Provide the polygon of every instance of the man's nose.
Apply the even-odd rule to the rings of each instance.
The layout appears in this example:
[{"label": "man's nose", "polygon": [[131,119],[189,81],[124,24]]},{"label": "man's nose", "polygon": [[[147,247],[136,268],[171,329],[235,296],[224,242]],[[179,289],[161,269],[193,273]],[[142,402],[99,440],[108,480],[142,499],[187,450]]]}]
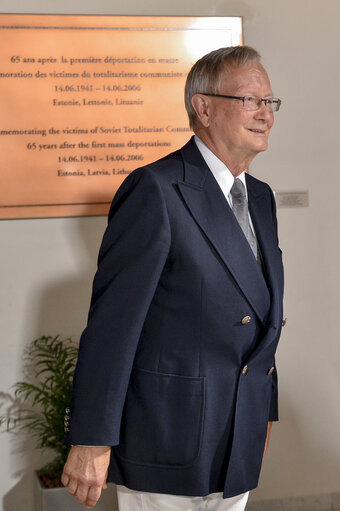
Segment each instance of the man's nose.
[{"label": "man's nose", "polygon": [[268,107],[266,105],[264,101],[261,101],[261,104],[259,108],[255,113],[256,114],[255,117],[256,119],[261,120],[268,121],[273,118],[273,111]]}]

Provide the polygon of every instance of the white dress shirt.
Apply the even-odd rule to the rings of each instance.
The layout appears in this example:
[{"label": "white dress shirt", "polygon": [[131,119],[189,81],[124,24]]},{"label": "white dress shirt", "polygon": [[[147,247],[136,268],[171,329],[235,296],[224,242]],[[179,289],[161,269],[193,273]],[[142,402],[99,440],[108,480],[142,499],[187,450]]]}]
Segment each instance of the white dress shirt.
[{"label": "white dress shirt", "polygon": [[[234,177],[226,165],[213,153],[197,135],[195,135],[194,138],[196,144],[199,150],[221,189],[228,202],[229,206],[232,207],[232,198],[230,192],[234,182]],[[240,175],[236,176],[241,180],[245,187],[247,201],[248,197],[245,175],[245,170]],[[249,213],[249,218],[251,229],[255,235],[255,232],[251,218]]]}]

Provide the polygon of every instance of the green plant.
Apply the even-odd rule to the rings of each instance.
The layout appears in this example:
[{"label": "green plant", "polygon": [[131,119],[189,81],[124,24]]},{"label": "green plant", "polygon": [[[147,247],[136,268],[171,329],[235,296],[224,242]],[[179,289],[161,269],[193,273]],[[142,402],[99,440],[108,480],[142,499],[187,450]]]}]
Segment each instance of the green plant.
[{"label": "green plant", "polygon": [[65,411],[71,400],[72,383],[74,370],[78,352],[78,348],[70,338],[60,340],[60,337],[42,336],[29,344],[25,353],[25,367],[26,381],[17,382],[14,386],[14,394],[1,394],[3,401],[8,405],[5,414],[0,417],[0,424],[6,427],[6,431],[26,430],[35,438],[36,446],[42,450],[49,449],[53,450],[57,455],[54,460],[38,472],[38,474],[44,485],[48,487],[60,485],[60,475],[68,453],[68,447],[64,442],[64,419]]}]

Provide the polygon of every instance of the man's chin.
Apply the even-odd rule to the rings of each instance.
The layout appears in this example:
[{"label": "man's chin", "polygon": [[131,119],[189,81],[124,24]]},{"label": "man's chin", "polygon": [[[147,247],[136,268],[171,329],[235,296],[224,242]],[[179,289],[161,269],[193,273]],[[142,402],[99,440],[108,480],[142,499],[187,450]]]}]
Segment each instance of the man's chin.
[{"label": "man's chin", "polygon": [[257,155],[259,153],[265,151],[268,149],[268,141],[263,141],[265,140],[261,141],[259,142],[261,143],[256,144],[254,148],[254,149],[256,152]]}]

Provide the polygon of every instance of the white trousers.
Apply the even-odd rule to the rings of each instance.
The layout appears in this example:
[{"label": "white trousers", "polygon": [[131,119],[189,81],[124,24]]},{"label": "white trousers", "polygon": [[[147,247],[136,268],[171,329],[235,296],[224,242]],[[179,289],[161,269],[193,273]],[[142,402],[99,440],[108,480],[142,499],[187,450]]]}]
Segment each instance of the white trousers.
[{"label": "white trousers", "polygon": [[192,497],[134,491],[129,489],[124,486],[117,485],[117,492],[119,511],[244,511],[248,498],[249,492],[234,497],[223,499],[221,493],[213,493],[203,497]]}]

